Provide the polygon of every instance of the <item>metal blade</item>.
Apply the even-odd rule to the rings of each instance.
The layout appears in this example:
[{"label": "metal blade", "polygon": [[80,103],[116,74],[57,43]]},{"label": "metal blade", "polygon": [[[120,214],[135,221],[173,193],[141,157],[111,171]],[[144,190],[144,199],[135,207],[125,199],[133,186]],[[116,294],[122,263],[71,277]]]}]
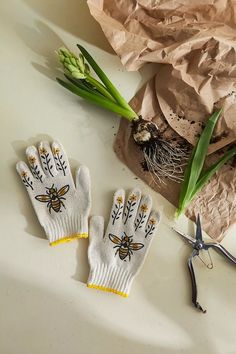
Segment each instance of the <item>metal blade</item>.
[{"label": "metal blade", "polygon": [[200,215],[198,213],[196,221],[196,240],[200,241],[204,240],[202,238],[202,231],[200,219]]},{"label": "metal blade", "polygon": [[196,241],[196,240],[190,236],[189,236],[184,233],[173,227],[172,226],[172,230],[179,234],[181,236],[186,240],[192,245],[194,245]]}]

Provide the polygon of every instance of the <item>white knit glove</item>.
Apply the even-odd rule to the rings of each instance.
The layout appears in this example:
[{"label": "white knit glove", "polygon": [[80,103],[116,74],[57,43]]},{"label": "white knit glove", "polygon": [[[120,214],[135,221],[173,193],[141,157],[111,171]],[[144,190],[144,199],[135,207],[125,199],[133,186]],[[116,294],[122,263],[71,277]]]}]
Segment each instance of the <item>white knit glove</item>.
[{"label": "white knit glove", "polygon": [[40,223],[44,229],[49,241],[50,245],[54,245],[72,240],[78,238],[84,238],[88,237],[88,217],[91,205],[90,188],[90,176],[87,167],[81,166],[76,174],[76,186],[75,186],[71,173],[67,157],[61,144],[57,142],[53,142],[50,148],[49,142],[40,142],[38,150],[33,146],[26,148],[26,154],[30,168],[22,161],[18,162],[16,166],[17,170],[21,177],[22,181],[26,188]]},{"label": "white knit glove", "polygon": [[149,195],[141,197],[141,193],[137,188],[129,194],[125,207],[124,208],[125,194],[124,190],[119,190],[115,192],[109,223],[104,236],[104,219],[99,216],[92,217],[90,221],[90,240],[88,252],[88,256],[90,267],[90,272],[87,287],[94,288],[115,293],[125,297],[129,295],[132,282],[142,265],[146,255],[160,219],[159,212],[151,211],[152,205],[152,199]]}]

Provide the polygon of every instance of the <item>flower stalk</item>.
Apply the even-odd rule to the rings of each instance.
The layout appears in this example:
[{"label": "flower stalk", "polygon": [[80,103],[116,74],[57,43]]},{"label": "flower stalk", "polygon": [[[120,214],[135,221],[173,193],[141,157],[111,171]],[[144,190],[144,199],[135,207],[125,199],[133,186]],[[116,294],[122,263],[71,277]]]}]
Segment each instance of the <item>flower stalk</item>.
[{"label": "flower stalk", "polygon": [[[133,110],[121,95],[102,70],[86,50],[82,46],[78,45],[81,52],[78,57],[67,49],[65,48],[61,48],[56,52],[60,61],[63,66],[67,80],[71,82],[66,82],[60,79],[56,79],[61,85],[77,95],[117,114],[121,115],[131,121],[132,120],[138,119],[138,115]],[[101,81],[101,82],[92,76],[89,64],[91,66]]]},{"label": "flower stalk", "polygon": [[[57,78],[58,83],[73,93],[83,98],[88,101],[113,112],[127,119],[131,122],[132,134],[134,140],[143,153],[145,170],[149,170],[158,182],[163,182],[167,179],[177,182],[183,181],[183,168],[188,160],[180,195],[179,205],[176,215],[180,215],[185,209],[189,203],[220,167],[236,154],[236,147],[227,152],[217,163],[204,172],[202,172],[210,140],[221,111],[216,112],[210,117],[200,138],[189,159],[189,155],[188,148],[183,148],[164,139],[156,124],[142,119],[125,100],[101,68],[85,48],[78,44],[80,52],[77,56],[65,48],[61,48],[56,52],[60,61],[63,66],[66,81],[61,79]],[[93,76],[92,69],[97,76]]]}]

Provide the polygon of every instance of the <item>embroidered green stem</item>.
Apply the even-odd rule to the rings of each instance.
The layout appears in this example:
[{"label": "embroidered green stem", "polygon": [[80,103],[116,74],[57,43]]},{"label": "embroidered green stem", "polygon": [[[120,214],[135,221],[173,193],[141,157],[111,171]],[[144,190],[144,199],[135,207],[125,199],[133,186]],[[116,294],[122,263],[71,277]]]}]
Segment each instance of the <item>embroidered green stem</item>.
[{"label": "embroidered green stem", "polygon": [[22,180],[25,186],[28,188],[28,187],[32,189],[33,190],[34,190],[33,185],[33,181],[30,180],[30,177],[27,177],[27,173],[25,172],[23,172],[22,175]]},{"label": "embroidered green stem", "polygon": [[[142,210],[141,214],[140,212],[139,215],[139,219],[137,219],[137,222],[135,226],[135,231],[139,228],[141,228],[143,224],[146,217],[146,211]],[[142,209],[142,206],[141,207]]]},{"label": "embroidered green stem", "polygon": [[155,230],[155,226],[153,223],[152,225],[148,225],[148,227],[145,234],[145,237],[146,239],[148,235],[152,235],[154,228]]},{"label": "embroidered green stem", "polygon": [[31,168],[34,175],[36,179],[40,181],[41,183],[43,182],[42,179],[42,174],[40,174],[40,172],[38,168],[38,165],[37,165],[33,163],[32,165],[31,163]]},{"label": "embroidered green stem", "polygon": [[113,214],[112,218],[113,220],[112,224],[114,225],[115,221],[118,220],[121,212],[121,210],[123,207],[123,205],[117,204],[119,205],[115,204],[117,205],[115,206],[117,210],[113,212],[115,213]]},{"label": "embroidered green stem", "polygon": [[123,198],[121,197],[117,197],[117,203],[115,205],[115,209],[117,210],[113,210],[111,217],[113,219],[112,223],[114,226],[115,221],[118,220],[121,215],[123,207]]},{"label": "embroidered green stem", "polygon": [[125,225],[128,220],[128,218],[132,216],[131,212],[133,211],[132,207],[137,203],[130,201],[132,200],[128,200],[126,208],[125,217],[124,223]]},{"label": "embroidered green stem", "polygon": [[49,172],[49,173],[53,178],[53,175],[51,171],[51,170],[53,167],[52,163],[50,166],[51,157],[50,159],[49,154],[48,152],[47,152],[45,148],[43,148],[39,149],[40,152],[40,156],[42,159],[45,170]]},{"label": "embroidered green stem", "polygon": [[54,157],[56,161],[58,167],[61,172],[62,170],[64,177],[66,174],[66,170],[67,166],[65,165],[65,161],[61,161],[63,157],[62,154],[60,157],[59,153],[55,153]]}]

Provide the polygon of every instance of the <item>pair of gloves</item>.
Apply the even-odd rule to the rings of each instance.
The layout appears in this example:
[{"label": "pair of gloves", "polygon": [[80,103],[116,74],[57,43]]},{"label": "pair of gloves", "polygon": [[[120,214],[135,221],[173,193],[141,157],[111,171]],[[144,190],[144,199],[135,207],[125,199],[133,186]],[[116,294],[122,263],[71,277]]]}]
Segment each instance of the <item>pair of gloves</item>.
[{"label": "pair of gloves", "polygon": [[114,195],[110,218],[107,228],[104,234],[104,219],[100,216],[91,217],[88,229],[88,219],[91,206],[90,175],[87,167],[81,166],[76,173],[76,183],[74,184],[66,154],[61,144],[55,141],[51,145],[47,142],[40,142],[38,149],[32,145],[25,150],[29,166],[22,161],[17,163],[16,168],[26,188],[40,223],[44,229],[51,246],[75,239],[89,237],[88,257],[90,266],[90,272],[87,287],[113,292],[125,297],[129,295],[132,282],[139,269],[141,268],[160,219],[159,213],[152,210],[152,200],[150,196],[141,196],[140,189],[134,189],[127,197],[125,202],[125,191],[121,189],[116,191]]}]

